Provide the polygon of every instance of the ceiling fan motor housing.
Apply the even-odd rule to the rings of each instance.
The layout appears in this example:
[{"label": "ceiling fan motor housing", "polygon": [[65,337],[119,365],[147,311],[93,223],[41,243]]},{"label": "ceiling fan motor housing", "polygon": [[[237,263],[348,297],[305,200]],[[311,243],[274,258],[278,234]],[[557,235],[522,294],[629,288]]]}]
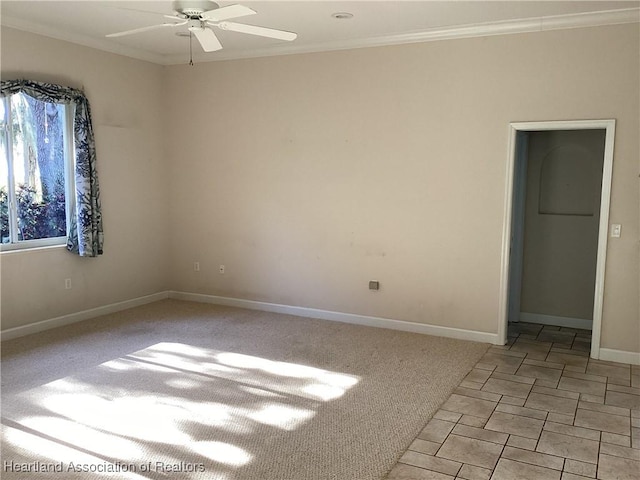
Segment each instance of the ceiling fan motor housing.
[{"label": "ceiling fan motor housing", "polygon": [[173,10],[189,18],[198,18],[204,12],[218,9],[220,7],[217,3],[205,0],[183,0],[181,1],[173,1]]},{"label": "ceiling fan motor housing", "polygon": [[190,31],[198,30],[202,30],[206,27],[204,27],[204,22],[198,19],[190,19],[188,22],[187,26]]}]

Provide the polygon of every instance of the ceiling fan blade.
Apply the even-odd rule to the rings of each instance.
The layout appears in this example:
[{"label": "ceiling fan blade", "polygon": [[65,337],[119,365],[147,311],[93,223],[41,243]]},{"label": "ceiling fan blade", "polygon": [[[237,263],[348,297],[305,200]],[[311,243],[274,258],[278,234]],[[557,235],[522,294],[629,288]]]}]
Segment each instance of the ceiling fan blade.
[{"label": "ceiling fan blade", "polygon": [[256,14],[257,12],[250,8],[240,5],[229,5],[231,6],[222,7],[217,9],[204,12],[201,15],[202,19],[207,20],[218,22],[224,20],[250,15]]},{"label": "ceiling fan blade", "polygon": [[162,24],[144,27],[139,28],[120,32],[105,35],[107,37],[112,38],[117,37],[149,31],[165,27],[174,27],[184,25],[188,22],[185,21],[184,22],[180,22],[164,23]]},{"label": "ceiling fan blade", "polygon": [[252,25],[240,24],[232,22],[222,22],[217,25],[220,29],[232,31],[249,34],[272,38],[289,41],[292,41],[297,38],[297,33],[256,26]]},{"label": "ceiling fan blade", "polygon": [[212,30],[208,28],[199,29],[193,28],[192,32],[196,37],[205,52],[211,52],[219,50],[223,48],[221,44],[215,34]]}]

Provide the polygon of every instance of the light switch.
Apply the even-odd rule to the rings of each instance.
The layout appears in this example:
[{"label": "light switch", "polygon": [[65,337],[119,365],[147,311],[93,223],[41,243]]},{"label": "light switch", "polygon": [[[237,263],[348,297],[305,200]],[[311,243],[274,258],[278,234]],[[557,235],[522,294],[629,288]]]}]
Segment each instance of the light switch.
[{"label": "light switch", "polygon": [[619,238],[621,235],[621,225],[619,224],[612,224],[611,227],[611,237]]}]

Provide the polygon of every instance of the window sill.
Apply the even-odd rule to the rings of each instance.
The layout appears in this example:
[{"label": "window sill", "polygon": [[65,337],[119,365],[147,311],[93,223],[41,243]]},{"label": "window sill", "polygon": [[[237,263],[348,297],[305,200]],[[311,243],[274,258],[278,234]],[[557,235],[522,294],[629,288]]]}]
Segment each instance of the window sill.
[{"label": "window sill", "polygon": [[60,244],[43,246],[23,247],[8,249],[0,249],[0,255],[4,256],[5,255],[24,253],[39,252],[55,250],[60,249],[66,249],[66,243]]}]

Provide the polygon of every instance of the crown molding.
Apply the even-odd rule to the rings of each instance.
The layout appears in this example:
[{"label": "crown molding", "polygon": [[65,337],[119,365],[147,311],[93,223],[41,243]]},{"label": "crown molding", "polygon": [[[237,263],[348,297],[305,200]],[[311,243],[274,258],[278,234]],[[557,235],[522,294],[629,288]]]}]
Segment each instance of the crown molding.
[{"label": "crown molding", "polygon": [[[623,24],[640,22],[640,8],[625,9],[511,20],[498,22],[475,24],[429,29],[429,30],[343,41],[331,41],[306,45],[296,44],[283,44],[275,47],[240,51],[229,49],[209,54],[194,54],[194,60],[198,62],[206,62],[320,52],[416,43],[466,38],[514,34]],[[2,25],[93,48],[162,65],[173,65],[186,63],[185,55],[161,55],[143,50],[115,44],[105,39],[101,40],[58,30],[11,17],[2,16],[1,21]]]},{"label": "crown molding", "polygon": [[[533,18],[438,28],[415,32],[343,41],[332,41],[307,45],[285,44],[271,48],[257,49],[235,52],[222,50],[211,55],[203,54],[194,56],[194,60],[201,62],[229,60],[273,56],[333,51],[446,40],[477,37],[538,32],[553,30],[592,27],[640,22],[640,8],[617,10],[592,12]],[[164,65],[170,65],[185,63],[184,55],[164,56]]]},{"label": "crown molding", "polygon": [[111,53],[157,64],[166,64],[166,56],[131,47],[124,46],[107,40],[97,39],[84,35],[67,32],[51,27],[45,26],[10,16],[2,15],[0,19],[0,24],[4,27],[12,28],[44,36]]}]

